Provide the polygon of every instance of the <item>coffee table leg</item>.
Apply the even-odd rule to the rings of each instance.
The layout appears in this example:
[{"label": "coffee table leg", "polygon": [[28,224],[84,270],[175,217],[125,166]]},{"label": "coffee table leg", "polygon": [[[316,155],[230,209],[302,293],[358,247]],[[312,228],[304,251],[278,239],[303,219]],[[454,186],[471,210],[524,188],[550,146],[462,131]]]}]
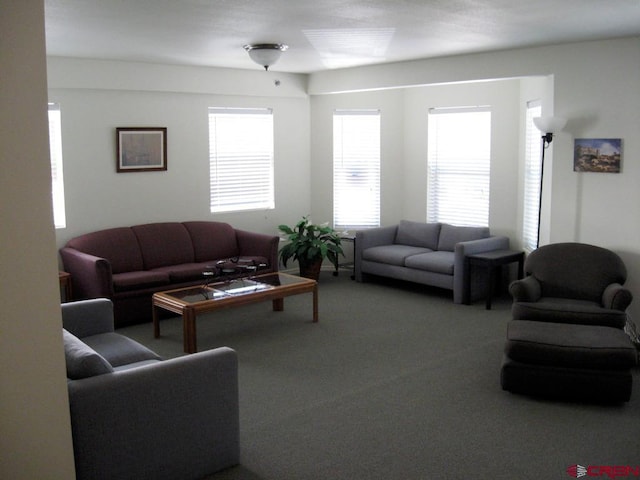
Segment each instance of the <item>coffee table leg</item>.
[{"label": "coffee table leg", "polygon": [[184,349],[185,353],[197,353],[197,347],[196,322],[195,313],[190,309],[184,309],[183,314],[183,328],[184,332],[183,335]]},{"label": "coffee table leg", "polygon": [[160,327],[159,320],[158,309],[159,308],[154,305],[152,307],[153,331],[154,329],[154,338],[158,338],[160,335]]},{"label": "coffee table leg", "polygon": [[284,298],[277,298],[272,301],[273,309],[273,311],[283,311],[284,309]]},{"label": "coffee table leg", "polygon": [[314,287],[313,292],[313,322],[316,323],[318,322],[318,290],[317,283]]}]

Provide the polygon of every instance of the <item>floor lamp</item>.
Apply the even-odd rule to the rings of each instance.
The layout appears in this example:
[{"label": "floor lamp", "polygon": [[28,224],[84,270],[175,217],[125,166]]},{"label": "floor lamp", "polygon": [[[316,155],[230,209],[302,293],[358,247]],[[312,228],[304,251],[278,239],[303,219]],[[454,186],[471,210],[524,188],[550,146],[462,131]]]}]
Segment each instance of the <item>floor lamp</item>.
[{"label": "floor lamp", "polygon": [[566,118],[546,116],[532,118],[535,125],[542,134],[541,162],[540,183],[539,194],[538,217],[537,242],[536,247],[538,249],[540,242],[540,233],[542,202],[543,185],[544,169],[545,151],[553,139],[553,134],[562,130],[566,124],[567,120]]}]

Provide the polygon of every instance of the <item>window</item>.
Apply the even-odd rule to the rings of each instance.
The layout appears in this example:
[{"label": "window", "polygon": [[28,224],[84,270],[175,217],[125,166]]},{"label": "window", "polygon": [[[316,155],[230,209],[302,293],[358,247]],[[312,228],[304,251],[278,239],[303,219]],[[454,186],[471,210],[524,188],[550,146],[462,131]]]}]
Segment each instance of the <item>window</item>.
[{"label": "window", "polygon": [[525,133],[525,157],[524,190],[523,226],[522,235],[524,248],[529,252],[537,248],[538,238],[539,197],[540,193],[541,167],[541,143],[540,134],[535,126],[533,122],[533,118],[541,116],[541,106],[540,101],[527,102]]},{"label": "window", "polygon": [[48,109],[50,156],[52,183],[53,211],[55,228],[66,228],[66,223],[63,173],[62,149],[61,143],[61,116],[59,104],[54,104],[50,103]]},{"label": "window", "polygon": [[427,222],[443,222],[463,226],[488,226],[489,213],[491,119],[491,113],[489,107],[472,107],[468,108],[430,109],[428,119],[428,171]]},{"label": "window", "polygon": [[273,117],[271,109],[213,108],[209,108],[210,208],[212,213],[274,208],[274,166]]},{"label": "window", "polygon": [[376,227],[380,225],[380,114],[378,110],[334,111],[333,122],[333,160],[334,228],[359,228]]}]

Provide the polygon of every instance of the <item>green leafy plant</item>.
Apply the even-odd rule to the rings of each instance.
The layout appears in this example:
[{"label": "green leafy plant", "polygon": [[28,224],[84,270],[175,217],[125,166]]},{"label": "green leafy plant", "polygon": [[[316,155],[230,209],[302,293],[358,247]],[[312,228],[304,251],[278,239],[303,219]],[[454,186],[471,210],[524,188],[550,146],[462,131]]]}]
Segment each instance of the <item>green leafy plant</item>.
[{"label": "green leafy plant", "polygon": [[285,267],[291,258],[298,261],[301,266],[324,260],[326,258],[338,269],[339,255],[344,255],[341,245],[341,239],[338,233],[331,227],[325,224],[321,225],[312,224],[307,216],[304,216],[293,228],[286,225],[279,225],[279,230],[284,233],[289,243],[285,244],[279,251],[279,255],[282,262]]}]

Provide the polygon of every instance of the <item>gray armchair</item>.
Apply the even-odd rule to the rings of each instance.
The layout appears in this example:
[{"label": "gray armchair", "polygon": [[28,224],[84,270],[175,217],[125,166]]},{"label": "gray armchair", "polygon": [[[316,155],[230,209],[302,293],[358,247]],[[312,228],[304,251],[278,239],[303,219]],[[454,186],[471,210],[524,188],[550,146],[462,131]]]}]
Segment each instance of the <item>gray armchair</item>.
[{"label": "gray armchair", "polygon": [[512,314],[515,320],[531,320],[578,324],[608,326],[623,329],[626,322],[626,311],[632,300],[632,293],[623,286],[627,276],[625,265],[618,255],[608,249],[581,243],[556,243],[541,247],[534,251],[527,257],[524,267],[525,278],[512,282],[508,290],[513,297]]},{"label": "gray armchair", "polygon": [[140,479],[195,480],[239,463],[239,422],[237,356],[234,350],[224,347],[163,361],[155,353],[138,343],[113,331],[113,303],[107,299],[93,299],[62,304],[63,326],[73,444],[77,479],[108,480]]}]

